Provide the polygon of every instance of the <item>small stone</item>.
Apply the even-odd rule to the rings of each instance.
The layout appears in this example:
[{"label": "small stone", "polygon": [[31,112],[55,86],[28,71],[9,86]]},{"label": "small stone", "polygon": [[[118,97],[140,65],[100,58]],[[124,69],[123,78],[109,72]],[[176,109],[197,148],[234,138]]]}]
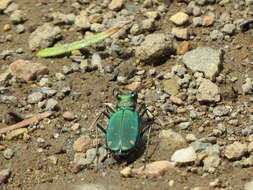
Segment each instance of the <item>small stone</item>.
[{"label": "small stone", "polygon": [[11,29],[11,25],[9,24],[5,24],[3,27],[3,31],[6,32],[10,30]]},{"label": "small stone", "polygon": [[72,127],[71,128],[72,131],[76,131],[80,129],[80,124],[78,123],[74,123]]},{"label": "small stone", "polygon": [[163,33],[153,33],[155,34],[150,34],[146,36],[144,41],[142,42],[140,46],[136,48],[135,56],[141,61],[144,61],[145,63],[149,62],[148,63],[152,62],[155,63],[159,63],[160,58],[171,54],[174,52],[172,41]]},{"label": "small stone", "polygon": [[41,78],[40,83],[39,81],[39,86],[46,86],[51,83],[50,82],[49,78]]},{"label": "small stone", "polygon": [[42,101],[43,97],[44,97],[42,93],[40,92],[36,92],[31,94],[28,96],[28,98],[27,102],[30,104],[35,104],[41,101]]},{"label": "small stone", "polygon": [[58,105],[58,101],[57,101],[54,99],[51,98],[47,101],[45,110],[51,111],[56,109]]},{"label": "small stone", "polygon": [[57,164],[58,160],[56,156],[53,155],[46,158],[55,165]]},{"label": "small stone", "polygon": [[188,122],[182,122],[179,124],[178,125],[178,126],[181,130],[185,130],[189,128],[192,124],[192,122],[190,121],[186,121]]},{"label": "small stone", "polygon": [[91,141],[90,137],[86,135],[83,135],[81,136],[75,141],[73,145],[73,149],[77,152],[85,152],[89,149],[91,145]]},{"label": "small stone", "polygon": [[197,140],[196,136],[193,134],[187,134],[186,137],[185,137],[187,142],[192,142]]},{"label": "small stone", "polygon": [[25,15],[24,14],[21,10],[16,10],[10,15],[10,19],[14,24],[18,24],[25,21],[26,19]]},{"label": "small stone", "polygon": [[111,10],[118,11],[123,8],[124,4],[124,1],[122,0],[112,0],[108,6],[109,9]]},{"label": "small stone", "polygon": [[186,28],[172,28],[172,29],[171,33],[176,36],[176,37],[180,39],[187,40],[189,37],[188,29]]},{"label": "small stone", "polygon": [[0,185],[4,183],[6,183],[6,182],[10,176],[11,172],[10,169],[3,169],[5,170],[0,170]]},{"label": "small stone", "polygon": [[217,74],[219,73],[221,65],[222,65],[222,56],[221,52],[208,47],[199,47],[186,53],[183,57],[183,63],[194,72],[198,71],[200,72],[204,72],[206,78],[208,78],[212,80],[214,80]]},{"label": "small stone", "polygon": [[131,177],[132,175],[132,169],[133,168],[127,167],[122,170],[120,172],[123,177]]},{"label": "small stone", "polygon": [[222,27],[222,32],[226,33],[224,34],[229,34],[230,35],[234,34],[235,30],[236,30],[236,26],[233,24],[225,24],[223,28]]},{"label": "small stone", "polygon": [[218,30],[213,30],[210,34],[210,38],[213,40],[222,40],[224,37],[223,33]]},{"label": "small stone", "polygon": [[214,155],[210,155],[203,160],[204,165],[203,170],[207,172],[213,173],[216,168],[218,168],[218,166],[219,166],[221,162],[221,158],[217,155],[216,154]]},{"label": "small stone", "polygon": [[138,90],[141,86],[142,83],[140,82],[133,82],[129,84],[124,87],[124,88],[133,92]]},{"label": "small stone", "polygon": [[75,116],[73,112],[67,111],[62,114],[62,115],[65,120],[71,121],[75,119]]},{"label": "small stone", "polygon": [[202,25],[205,26],[210,26],[214,24],[215,20],[213,17],[209,16],[204,16],[202,21]]},{"label": "small stone", "polygon": [[194,162],[197,158],[197,156],[195,150],[194,151],[193,147],[189,146],[188,148],[180,149],[174,152],[174,153],[171,158],[172,161],[178,163],[187,163]]},{"label": "small stone", "polygon": [[177,55],[183,55],[190,50],[190,42],[189,41],[185,41],[181,44],[180,45],[177,49]]},{"label": "small stone", "polygon": [[82,30],[86,30],[90,28],[91,25],[86,11],[82,11],[81,10],[80,15],[76,16],[75,20],[75,24],[78,28]]},{"label": "small stone", "polygon": [[186,13],[182,12],[179,12],[170,17],[170,22],[171,20],[174,24],[178,25],[182,25],[188,22],[189,21],[189,17]]},{"label": "small stone", "polygon": [[144,178],[154,178],[162,176],[167,172],[175,168],[174,163],[170,162],[166,160],[160,160],[162,161],[157,161],[147,164],[145,168],[143,167],[140,168],[135,171],[138,175],[139,177]]},{"label": "small stone", "polygon": [[252,180],[249,182],[245,183],[244,188],[244,190],[252,190],[253,188],[253,180]]},{"label": "small stone", "polygon": [[243,95],[244,94],[249,94],[253,93],[253,82],[251,78],[246,78],[245,82],[242,86]]},{"label": "small stone", "polygon": [[25,28],[24,25],[20,24],[19,23],[16,27],[16,31],[19,35],[20,34],[24,32],[25,32]]},{"label": "small stone", "polygon": [[200,85],[198,89],[197,100],[200,102],[219,102],[221,97],[220,96],[220,91],[218,86],[210,81],[210,80],[202,78],[201,81]]},{"label": "small stone", "polygon": [[192,11],[193,15],[193,16],[197,17],[195,16],[200,16],[202,14],[201,9],[200,7],[196,6],[194,6]]},{"label": "small stone", "polygon": [[193,25],[197,27],[200,26],[202,26],[203,21],[202,17],[194,17],[192,21],[193,21]]},{"label": "small stone", "polygon": [[56,26],[53,25],[49,23],[45,23],[44,25],[40,26],[30,35],[28,40],[29,46],[29,47],[31,50],[35,50],[41,48],[46,48],[53,44],[55,40],[61,37],[61,31],[60,27]]},{"label": "small stone", "polygon": [[9,160],[10,159],[14,156],[14,151],[12,149],[8,148],[7,149],[3,151],[3,156],[7,159]]},{"label": "small stone", "polygon": [[53,23],[56,25],[65,24],[69,24],[69,25],[74,23],[75,17],[75,15],[73,14],[65,14],[58,12],[54,12],[50,15],[50,19],[51,18],[53,19]]},{"label": "small stone", "polygon": [[183,105],[184,104],[182,100],[178,97],[173,95],[170,96],[170,101],[175,104],[179,105]]},{"label": "small stone", "polygon": [[186,141],[185,140],[181,134],[177,133],[170,129],[166,130],[164,130],[160,131],[159,136],[160,141],[159,145],[161,149],[165,150],[169,150],[172,151],[176,149],[184,147],[186,145]]},{"label": "small stone", "polygon": [[180,87],[177,82],[177,78],[175,77],[172,78],[168,80],[164,80],[163,83],[164,91],[169,94],[172,95],[177,95],[179,92]]},{"label": "small stone", "polygon": [[216,106],[213,110],[213,112],[214,116],[218,116],[219,117],[228,115],[230,111],[229,108],[225,107],[227,106],[220,105],[218,106]]},{"label": "small stone", "polygon": [[57,80],[65,80],[65,78],[66,78],[64,74],[60,73],[56,73],[55,76]]},{"label": "small stone", "polygon": [[12,75],[18,78],[21,78],[27,81],[36,79],[39,75],[44,75],[49,73],[49,72],[48,68],[40,63],[37,63],[26,60],[19,59],[19,60],[13,62],[10,66],[10,70]]},{"label": "small stone", "polygon": [[0,12],[6,9],[8,6],[13,0],[1,0],[0,3]]},{"label": "small stone", "polygon": [[239,142],[233,142],[235,143],[226,146],[225,149],[224,153],[225,157],[229,159],[230,160],[237,160],[241,158],[247,151],[247,145],[245,144],[243,144]]},{"label": "small stone", "polygon": [[155,26],[154,23],[155,25],[155,20],[150,18],[148,19],[146,19],[141,22],[141,29],[144,31],[150,31],[154,30]]},{"label": "small stone", "polygon": [[249,152],[253,152],[253,142],[250,142],[248,145],[248,150]]}]

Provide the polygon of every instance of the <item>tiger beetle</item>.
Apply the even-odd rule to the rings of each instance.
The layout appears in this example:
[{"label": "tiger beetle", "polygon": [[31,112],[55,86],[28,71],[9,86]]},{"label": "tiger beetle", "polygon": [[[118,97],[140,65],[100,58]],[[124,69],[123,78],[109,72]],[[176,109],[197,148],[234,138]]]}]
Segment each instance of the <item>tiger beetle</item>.
[{"label": "tiger beetle", "polygon": [[[151,130],[151,126],[142,127],[142,119],[145,114],[147,115],[148,119],[153,119],[153,116],[150,111],[146,108],[145,104],[141,104],[137,109],[137,94],[131,93],[123,94],[117,95],[118,103],[115,110],[112,106],[105,104],[105,110],[100,113],[96,119],[93,124],[94,126],[96,123],[96,139],[98,139],[98,128],[104,133],[105,137],[105,147],[112,155],[116,160],[127,160],[129,155],[134,151],[139,150],[138,145],[142,144],[144,134],[148,131],[146,143],[146,149],[144,159],[146,163],[147,153],[149,142],[149,138]],[[99,120],[102,115],[106,116],[109,120],[106,128],[102,127],[102,125],[98,123]],[[98,149],[98,143],[97,145],[97,151]]]}]

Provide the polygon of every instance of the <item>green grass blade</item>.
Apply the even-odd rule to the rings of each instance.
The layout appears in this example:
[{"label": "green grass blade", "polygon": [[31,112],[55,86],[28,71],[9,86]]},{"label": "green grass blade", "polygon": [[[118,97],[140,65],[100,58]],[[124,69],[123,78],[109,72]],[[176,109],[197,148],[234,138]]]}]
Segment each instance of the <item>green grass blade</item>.
[{"label": "green grass blade", "polygon": [[51,57],[67,53],[72,51],[75,50],[81,49],[88,46],[92,45],[109,37],[118,31],[125,25],[131,23],[129,22],[123,22],[123,23],[110,29],[100,33],[90,36],[83,40],[78,41],[68,44],[60,45],[49,48],[43,49],[38,51],[36,54],[37,57],[45,58],[46,57]]}]

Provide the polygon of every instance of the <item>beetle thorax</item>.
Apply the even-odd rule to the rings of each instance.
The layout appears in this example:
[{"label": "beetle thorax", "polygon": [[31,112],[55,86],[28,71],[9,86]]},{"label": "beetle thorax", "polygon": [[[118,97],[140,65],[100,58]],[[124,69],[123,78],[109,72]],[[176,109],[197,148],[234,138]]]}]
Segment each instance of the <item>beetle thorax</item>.
[{"label": "beetle thorax", "polygon": [[134,95],[133,97],[131,93],[130,95],[124,95],[120,96],[119,102],[117,106],[117,109],[120,110],[135,110],[136,104],[136,100],[135,102]]}]

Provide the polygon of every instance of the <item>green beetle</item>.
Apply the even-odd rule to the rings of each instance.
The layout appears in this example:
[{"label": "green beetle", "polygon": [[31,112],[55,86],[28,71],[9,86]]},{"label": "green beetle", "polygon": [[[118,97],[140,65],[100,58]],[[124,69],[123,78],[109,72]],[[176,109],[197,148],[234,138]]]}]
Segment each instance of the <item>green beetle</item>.
[{"label": "green beetle", "polygon": [[[110,106],[106,104],[106,109],[100,113],[95,121],[97,128],[101,130],[105,135],[105,143],[106,149],[112,153],[114,157],[121,159],[125,159],[132,151],[136,150],[138,144],[140,144],[143,136],[146,131],[149,131],[150,135],[151,126],[142,127],[141,120],[145,113],[149,118],[153,118],[152,114],[149,111],[144,104],[140,104],[142,105],[137,109],[137,95],[132,93],[127,94],[122,94],[117,96],[119,102],[116,107],[116,110]],[[106,129],[96,122],[98,121],[101,115],[105,115],[109,120],[108,124]],[[146,149],[148,149],[149,138],[148,137]]]}]

